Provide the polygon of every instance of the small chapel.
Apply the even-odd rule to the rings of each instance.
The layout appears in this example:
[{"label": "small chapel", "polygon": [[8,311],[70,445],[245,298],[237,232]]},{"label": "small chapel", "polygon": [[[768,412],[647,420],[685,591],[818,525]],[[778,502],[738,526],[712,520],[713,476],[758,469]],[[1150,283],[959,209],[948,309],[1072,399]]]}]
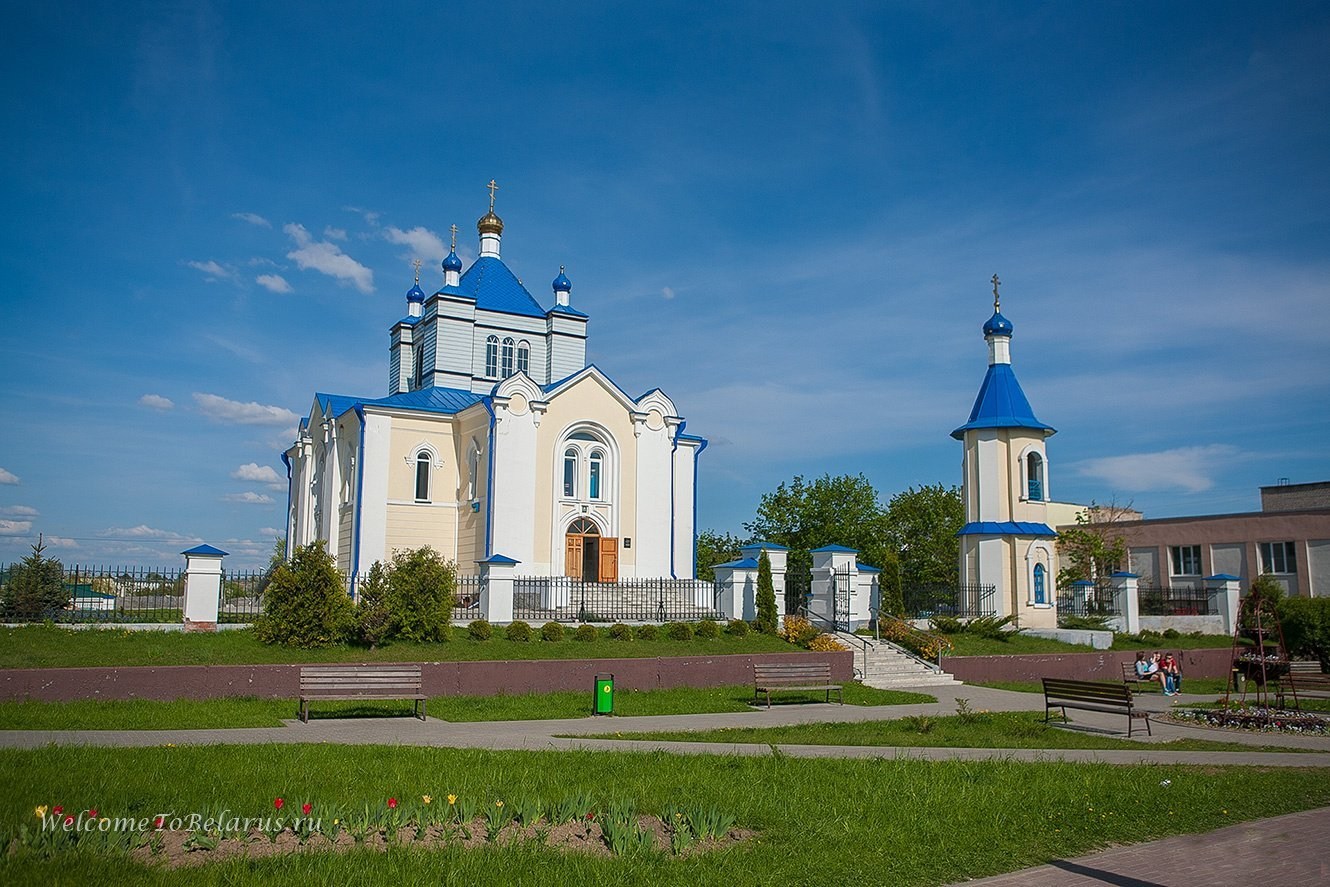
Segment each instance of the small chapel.
[{"label": "small chapel", "polygon": [[562,266],[552,282],[551,302],[541,304],[500,257],[504,223],[494,211],[496,183],[490,182],[490,210],[478,220],[479,255],[465,270],[456,250],[456,225],[450,254],[442,261],[443,286],[428,296],[417,281],[405,294],[405,315],[390,326],[387,396],[369,397],[317,393],[284,459],[289,478],[288,556],[299,546],[321,539],[351,581],[397,551],[429,545],[456,564],[461,575],[476,574],[480,562],[516,563],[520,574],[608,582],[634,578],[693,578],[697,460],[708,441],[685,431],[686,423],[671,399],[659,387],[632,397],[586,358],[589,316],[572,304],[572,284]]}]

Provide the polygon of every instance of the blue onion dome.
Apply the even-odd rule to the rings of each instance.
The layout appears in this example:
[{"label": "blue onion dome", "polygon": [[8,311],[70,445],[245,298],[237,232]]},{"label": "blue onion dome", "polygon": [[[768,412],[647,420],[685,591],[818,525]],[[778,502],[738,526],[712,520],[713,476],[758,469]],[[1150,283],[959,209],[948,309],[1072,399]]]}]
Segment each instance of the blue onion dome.
[{"label": "blue onion dome", "polygon": [[985,336],[996,335],[1010,337],[1013,331],[1013,324],[999,312],[995,311],[994,315],[984,324],[983,331]]},{"label": "blue onion dome", "polygon": [[445,272],[451,271],[460,272],[462,268],[462,262],[453,249],[449,254],[442,262],[442,267]]},{"label": "blue onion dome", "polygon": [[560,266],[560,270],[558,276],[553,280],[552,285],[553,290],[557,293],[562,292],[566,293],[571,291],[571,282],[564,272],[564,266]]},{"label": "blue onion dome", "polygon": [[423,302],[425,298],[425,293],[419,286],[417,282],[411,289],[407,291],[406,296],[408,302]]}]

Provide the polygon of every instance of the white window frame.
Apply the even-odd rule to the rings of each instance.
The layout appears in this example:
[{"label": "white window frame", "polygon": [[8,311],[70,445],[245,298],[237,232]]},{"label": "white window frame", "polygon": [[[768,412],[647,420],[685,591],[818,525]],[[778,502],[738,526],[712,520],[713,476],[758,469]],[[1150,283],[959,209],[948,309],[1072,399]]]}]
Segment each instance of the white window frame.
[{"label": "white window frame", "polygon": [[[417,449],[413,462],[414,467],[413,488],[414,502],[424,504],[431,503],[432,481],[433,457],[428,449]],[[422,479],[424,483],[424,496],[420,496]],[[424,473],[422,477],[422,466],[424,466]]]},{"label": "white window frame", "polygon": [[530,345],[526,340],[522,340],[517,343],[516,354],[516,370],[525,374],[530,375]]},{"label": "white window frame", "polygon": [[499,364],[499,338],[493,334],[486,338],[485,355],[485,376],[488,378],[496,378],[498,374]]},{"label": "white window frame", "polygon": [[1297,573],[1296,560],[1296,544],[1292,541],[1258,542],[1262,572],[1286,575],[1292,575]]},{"label": "white window frame", "polygon": [[500,369],[501,376],[504,380],[514,375],[515,344],[515,340],[511,337],[505,337],[502,342],[501,348]]},{"label": "white window frame", "polygon": [[[1201,576],[1203,572],[1202,565],[1202,553],[1200,545],[1179,545],[1170,547],[1169,551],[1171,576]],[[1194,559],[1194,564],[1188,562]],[[1185,569],[1189,566],[1193,569]]]}]

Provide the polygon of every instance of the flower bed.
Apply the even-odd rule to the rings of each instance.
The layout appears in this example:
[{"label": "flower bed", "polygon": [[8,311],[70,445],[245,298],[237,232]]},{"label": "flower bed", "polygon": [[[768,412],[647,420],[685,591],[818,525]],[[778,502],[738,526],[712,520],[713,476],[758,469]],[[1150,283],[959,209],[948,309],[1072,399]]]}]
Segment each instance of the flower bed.
[{"label": "flower bed", "polygon": [[1183,723],[1227,729],[1235,729],[1259,732],[1275,732],[1314,735],[1327,735],[1327,721],[1323,718],[1300,712],[1261,707],[1245,707],[1232,709],[1176,708],[1169,713],[1169,718]]}]

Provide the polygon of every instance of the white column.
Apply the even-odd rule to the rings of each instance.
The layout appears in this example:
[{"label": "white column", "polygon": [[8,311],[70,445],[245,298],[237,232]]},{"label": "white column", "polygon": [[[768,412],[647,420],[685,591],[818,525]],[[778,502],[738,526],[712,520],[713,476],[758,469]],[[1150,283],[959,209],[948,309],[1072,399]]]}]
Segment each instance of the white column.
[{"label": "white column", "polygon": [[183,624],[186,631],[216,631],[219,611],[222,585],[222,559],[228,553],[206,544],[182,552],[186,559],[185,575],[186,579]]},{"label": "white column", "polygon": [[1223,619],[1224,630],[1227,635],[1234,635],[1240,608],[1240,577],[1229,574],[1217,574],[1212,576],[1205,577],[1203,581],[1208,594],[1215,597],[1218,613]]},{"label": "white column", "polygon": [[484,618],[491,623],[509,623],[513,621],[513,590],[515,569],[519,562],[500,554],[495,554],[485,560],[478,562],[481,572],[482,586],[480,607]]},{"label": "white column", "polygon": [[756,618],[756,607],[755,603],[757,575],[756,567],[740,566],[745,561],[740,561],[730,565],[719,565],[713,568],[718,590],[716,605],[718,610],[728,619],[741,619],[750,621]]},{"label": "white column", "polygon": [[1126,572],[1116,572],[1111,576],[1115,597],[1122,611],[1123,630],[1129,634],[1138,634],[1140,630],[1139,601],[1137,583],[1139,578],[1137,574]]}]

